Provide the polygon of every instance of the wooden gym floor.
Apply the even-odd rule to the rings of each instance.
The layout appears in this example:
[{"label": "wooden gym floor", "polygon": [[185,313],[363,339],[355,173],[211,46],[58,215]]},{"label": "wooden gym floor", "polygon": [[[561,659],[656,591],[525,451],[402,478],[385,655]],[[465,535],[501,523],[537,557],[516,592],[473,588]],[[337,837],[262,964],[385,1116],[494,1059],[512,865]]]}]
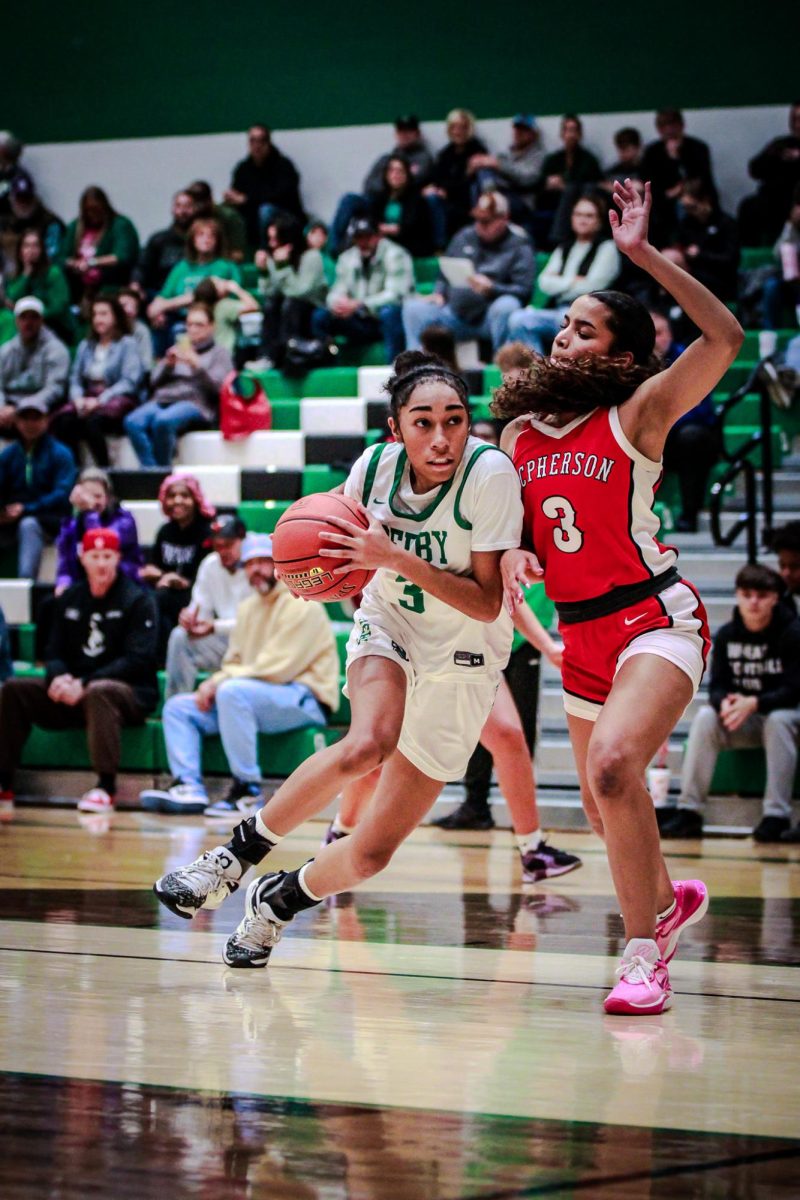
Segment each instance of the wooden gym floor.
[{"label": "wooden gym floor", "polygon": [[[713,897],[707,920],[685,934],[672,969],[675,1007],[661,1018],[605,1018],[600,1006],[623,942],[602,848],[590,835],[560,833],[555,841],[585,857],[583,869],[546,885],[521,886],[517,857],[508,833],[445,835],[421,828],[373,886],[302,915],[287,931],[267,971],[229,971],[218,958],[222,939],[240,920],[244,893],[189,923],[159,907],[149,887],[157,875],[223,840],[201,821],[133,813],[83,820],[65,809],[19,808],[0,825],[0,1133],[3,1199],[226,1200],[510,1200],[535,1196],[796,1198],[800,1193],[800,852],[712,838],[667,846],[675,878],[703,877]],[[270,866],[295,866],[313,853],[324,827],[310,823],[269,859]]]}]

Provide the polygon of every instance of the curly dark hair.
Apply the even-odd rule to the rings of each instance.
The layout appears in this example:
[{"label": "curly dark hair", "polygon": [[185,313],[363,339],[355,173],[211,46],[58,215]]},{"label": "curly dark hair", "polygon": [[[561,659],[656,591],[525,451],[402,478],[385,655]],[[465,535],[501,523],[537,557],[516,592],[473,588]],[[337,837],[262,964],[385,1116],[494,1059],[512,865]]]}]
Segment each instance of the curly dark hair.
[{"label": "curly dark hair", "polygon": [[[496,417],[510,419],[529,413],[545,416],[560,413],[582,414],[599,407],[612,408],[628,399],[643,382],[664,368],[654,354],[655,328],[650,314],[640,302],[619,291],[604,290],[588,294],[607,308],[607,326],[613,336],[611,355],[605,356],[587,354],[573,359],[558,359],[536,356],[530,366],[515,379],[507,379],[495,393],[491,408]],[[630,354],[634,361],[625,364],[617,355]]]},{"label": "curly dark hair", "polygon": [[416,386],[423,383],[434,382],[444,383],[454,391],[468,412],[469,410],[469,394],[465,380],[439,358],[419,351],[406,351],[398,355],[394,364],[394,373],[384,385],[384,389],[390,397],[390,410],[394,420],[398,419],[400,409],[407,404]]}]

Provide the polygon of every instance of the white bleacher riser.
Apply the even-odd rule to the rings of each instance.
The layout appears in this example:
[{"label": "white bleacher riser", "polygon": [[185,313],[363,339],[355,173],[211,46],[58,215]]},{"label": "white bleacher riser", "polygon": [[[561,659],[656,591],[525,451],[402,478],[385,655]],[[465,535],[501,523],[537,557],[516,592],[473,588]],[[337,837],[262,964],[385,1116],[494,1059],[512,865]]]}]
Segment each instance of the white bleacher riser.
[{"label": "white bleacher riser", "polygon": [[304,465],[304,435],[298,431],[258,431],[241,441],[225,441],[218,431],[203,431],[186,434],[179,442],[177,464],[181,466],[211,465],[249,467],[253,468],[273,466],[285,469],[301,469]]},{"label": "white bleacher riser", "polygon": [[389,399],[383,390],[383,386],[393,373],[391,366],[367,366],[358,368],[357,384],[359,397],[369,400]]},{"label": "white bleacher riser", "polygon": [[0,582],[0,606],[9,625],[17,625],[31,623],[31,602],[32,584],[31,580],[3,579]]},{"label": "white bleacher riser", "polygon": [[367,401],[362,398],[302,398],[301,403],[301,429],[304,434],[312,435],[329,434],[364,434],[367,430]]},{"label": "white bleacher riser", "polygon": [[174,474],[192,474],[199,482],[207,499],[215,505],[237,506],[241,498],[241,479],[239,466],[223,465],[206,465],[190,466],[175,465]]},{"label": "white bleacher riser", "polygon": [[111,464],[114,468],[135,470],[140,466],[138,458],[129,439],[124,436],[108,436],[107,441]]},{"label": "white bleacher riser", "polygon": [[165,523],[165,517],[158,501],[128,501],[124,506],[134,517],[136,523],[139,545],[144,546],[150,546],[154,544],[158,529]]},{"label": "white bleacher riser", "polygon": [[456,346],[456,359],[458,367],[463,370],[481,366],[480,351],[478,340],[467,340],[469,341],[458,342]]}]

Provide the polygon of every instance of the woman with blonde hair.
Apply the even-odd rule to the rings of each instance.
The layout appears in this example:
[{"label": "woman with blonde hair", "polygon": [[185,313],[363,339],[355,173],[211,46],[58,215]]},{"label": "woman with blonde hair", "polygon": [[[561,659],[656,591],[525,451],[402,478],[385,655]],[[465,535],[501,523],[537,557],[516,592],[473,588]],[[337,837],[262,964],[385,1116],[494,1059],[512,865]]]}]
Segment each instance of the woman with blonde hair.
[{"label": "woman with blonde hair", "polygon": [[462,108],[455,108],[448,113],[446,120],[448,143],[436,156],[429,184],[423,190],[423,195],[430,207],[436,250],[441,253],[452,234],[468,223],[472,202],[471,192],[472,182],[469,172],[469,163],[473,155],[487,153],[487,147],[475,133],[475,117],[470,111]]}]

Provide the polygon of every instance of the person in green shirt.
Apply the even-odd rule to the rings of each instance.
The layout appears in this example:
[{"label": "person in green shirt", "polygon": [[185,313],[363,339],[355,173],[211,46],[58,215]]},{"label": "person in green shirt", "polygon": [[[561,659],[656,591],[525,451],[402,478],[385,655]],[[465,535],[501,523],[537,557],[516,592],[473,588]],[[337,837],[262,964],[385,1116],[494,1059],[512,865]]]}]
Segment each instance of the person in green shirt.
[{"label": "person in green shirt", "polygon": [[227,248],[220,223],[211,218],[198,218],[193,221],[187,234],[185,255],[171,270],[161,290],[148,307],[147,314],[153,329],[157,356],[162,356],[172,339],[172,328],[178,319],[184,316],[188,307],[193,302],[196,287],[204,279],[232,280],[237,284],[241,283],[239,266],[227,257]]},{"label": "person in green shirt", "polygon": [[70,342],[74,334],[74,322],[70,309],[69,288],[63,272],[58,266],[50,263],[45,250],[41,233],[35,229],[31,229],[22,235],[17,248],[16,275],[5,284],[6,305],[12,310],[17,301],[25,296],[35,296],[43,303],[45,324],[65,341]]},{"label": "person in green shirt", "polygon": [[140,250],[138,234],[130,219],[116,212],[104,190],[96,185],[84,189],[79,202],[79,215],[68,227],[62,243],[60,262],[67,276],[73,302],[78,303],[89,300],[103,288],[118,287],[128,283]]}]

